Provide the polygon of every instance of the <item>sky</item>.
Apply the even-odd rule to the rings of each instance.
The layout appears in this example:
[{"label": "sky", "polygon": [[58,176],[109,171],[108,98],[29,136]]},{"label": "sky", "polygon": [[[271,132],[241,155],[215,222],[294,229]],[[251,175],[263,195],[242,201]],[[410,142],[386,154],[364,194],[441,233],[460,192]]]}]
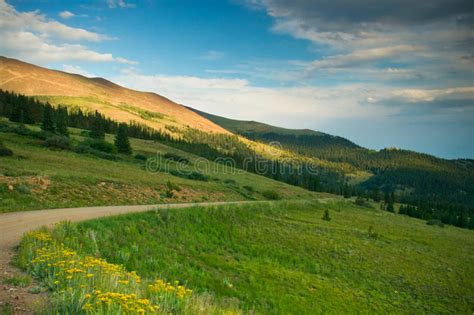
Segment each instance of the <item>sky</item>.
[{"label": "sky", "polygon": [[92,77],[102,77],[130,88],[155,92],[182,104],[229,118],[260,121],[287,128],[307,128],[345,137],[358,144],[373,149],[395,147],[429,153],[444,158],[474,158],[474,2],[467,0],[410,1],[406,0],[278,0],[160,1],[106,0],[100,1],[0,0],[0,54],[47,67]]}]

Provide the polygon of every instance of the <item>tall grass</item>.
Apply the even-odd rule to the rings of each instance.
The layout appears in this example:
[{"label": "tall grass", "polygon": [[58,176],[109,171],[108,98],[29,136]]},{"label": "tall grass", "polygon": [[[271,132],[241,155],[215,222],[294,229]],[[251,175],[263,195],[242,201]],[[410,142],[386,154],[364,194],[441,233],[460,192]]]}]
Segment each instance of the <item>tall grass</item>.
[{"label": "tall grass", "polygon": [[[160,279],[142,279],[135,271],[128,272],[123,266],[109,263],[103,259],[90,256],[82,256],[60,242],[50,233],[46,230],[27,233],[21,243],[17,257],[17,263],[33,276],[41,281],[51,292],[51,309],[47,312],[63,314],[233,314],[239,312],[235,309],[225,308],[214,305],[210,296],[198,296],[177,281],[169,283]],[[56,234],[69,229],[70,224],[66,223],[56,228]]]},{"label": "tall grass", "polygon": [[[167,209],[100,219],[62,227],[52,233],[56,239],[81,253],[105,258],[108,262],[122,265],[128,270],[134,270],[145,279],[157,277],[169,281],[178,280],[198,294],[211,291],[218,302],[227,305],[237,305],[245,312],[280,314],[351,313],[408,313],[413,314],[432,313],[471,313],[474,308],[474,284],[468,276],[474,274],[472,262],[474,247],[473,232],[451,227],[440,228],[426,225],[423,221],[399,216],[383,211],[355,206],[350,202],[294,202],[279,201],[205,208]],[[322,220],[325,210],[330,213],[330,221]]]}]

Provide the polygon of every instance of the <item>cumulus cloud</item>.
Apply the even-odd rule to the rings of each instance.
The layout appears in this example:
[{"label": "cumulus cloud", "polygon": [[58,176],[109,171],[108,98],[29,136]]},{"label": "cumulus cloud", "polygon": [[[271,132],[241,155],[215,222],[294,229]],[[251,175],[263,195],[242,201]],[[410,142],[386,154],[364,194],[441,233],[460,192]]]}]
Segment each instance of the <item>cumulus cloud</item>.
[{"label": "cumulus cloud", "polygon": [[[51,62],[74,61],[107,62],[113,62],[131,64],[135,64],[136,62],[120,57],[116,57],[109,53],[103,53],[97,52],[78,42],[90,41],[95,42],[110,39],[108,36],[78,28],[71,27],[54,20],[49,19],[37,11],[29,12],[18,12],[15,8],[4,1],[0,0],[0,36],[2,40],[0,47],[0,54],[12,56],[28,61],[43,64]],[[64,16],[70,16],[69,11],[64,11]]]},{"label": "cumulus cloud", "polygon": [[89,41],[96,42],[110,38],[108,36],[78,28],[74,28],[58,22],[54,20],[48,19],[38,11],[26,12],[19,12],[12,6],[7,3],[3,0],[0,0],[0,28],[2,32],[11,31],[26,31],[38,33],[45,38],[59,38],[68,41]]},{"label": "cumulus cloud", "polygon": [[63,11],[59,13],[59,16],[64,19],[68,19],[75,16],[76,15],[71,12],[66,10],[67,11]]},{"label": "cumulus cloud", "polygon": [[[350,0],[336,0],[332,1],[316,0],[248,0],[246,4],[255,9],[262,9],[275,20],[271,30],[277,33],[292,35],[294,38],[307,40],[314,45],[313,49],[327,56],[315,60],[306,71],[310,73],[312,69],[330,68],[334,64],[338,69],[342,66],[356,68],[373,66],[372,61],[380,61],[385,53],[389,62],[396,62],[412,68],[422,66],[427,69],[426,64],[430,64],[433,73],[446,69],[439,69],[446,65],[457,70],[460,76],[465,76],[474,70],[474,65],[466,56],[472,55],[472,44],[474,40],[472,29],[474,25],[474,7],[469,0],[412,1],[404,0],[366,0],[355,3]],[[383,77],[385,65],[381,65],[379,69]],[[418,51],[424,46],[425,54]]]},{"label": "cumulus cloud", "polygon": [[249,81],[241,79],[207,78],[187,76],[145,75],[132,71],[128,71],[122,75],[115,77],[114,81],[126,86],[145,91],[153,91],[170,98],[180,103],[201,109],[209,112],[226,116],[231,112],[233,118],[242,119],[252,119],[286,125],[290,122],[302,119],[308,124],[327,119],[349,117],[360,117],[390,114],[393,109],[374,106],[369,102],[367,102],[367,98],[374,93],[373,88],[354,85],[332,88],[300,87],[290,87],[274,88],[254,86]]}]

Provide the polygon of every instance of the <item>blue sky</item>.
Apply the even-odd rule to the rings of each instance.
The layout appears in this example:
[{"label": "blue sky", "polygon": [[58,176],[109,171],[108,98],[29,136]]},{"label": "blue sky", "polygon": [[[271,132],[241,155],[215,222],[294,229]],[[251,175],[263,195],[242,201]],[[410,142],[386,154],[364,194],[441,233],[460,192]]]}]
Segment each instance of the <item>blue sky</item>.
[{"label": "blue sky", "polygon": [[463,0],[418,1],[370,0],[357,1],[341,0],[328,1],[310,0],[152,1],[113,0],[103,1],[0,1],[0,54],[48,67],[91,76],[100,76],[131,88],[156,92],[183,104],[216,114],[238,119],[256,120],[291,128],[310,128],[346,137],[359,144],[371,148],[398,147],[425,152],[448,158],[474,158],[474,65],[473,4]]}]

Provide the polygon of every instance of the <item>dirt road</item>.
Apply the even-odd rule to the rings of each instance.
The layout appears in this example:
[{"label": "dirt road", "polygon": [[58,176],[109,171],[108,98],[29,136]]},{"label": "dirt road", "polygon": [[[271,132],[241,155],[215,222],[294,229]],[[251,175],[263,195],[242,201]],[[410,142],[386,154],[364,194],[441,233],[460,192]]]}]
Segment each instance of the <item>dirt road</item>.
[{"label": "dirt road", "polygon": [[[217,202],[195,203],[168,204],[150,205],[116,206],[72,208],[15,212],[0,214],[0,278],[5,279],[19,272],[19,271],[9,264],[14,254],[14,247],[18,245],[24,233],[44,226],[51,226],[59,222],[68,220],[74,222],[108,216],[137,212],[142,212],[154,209],[171,208],[182,208],[194,206],[209,206],[227,204],[234,204],[251,203],[255,201],[237,201],[235,202]],[[44,303],[45,295],[35,295],[28,293],[28,288],[17,288],[7,285],[2,285],[0,292],[0,314],[4,305],[10,305],[15,314],[31,313],[40,304]]]}]

